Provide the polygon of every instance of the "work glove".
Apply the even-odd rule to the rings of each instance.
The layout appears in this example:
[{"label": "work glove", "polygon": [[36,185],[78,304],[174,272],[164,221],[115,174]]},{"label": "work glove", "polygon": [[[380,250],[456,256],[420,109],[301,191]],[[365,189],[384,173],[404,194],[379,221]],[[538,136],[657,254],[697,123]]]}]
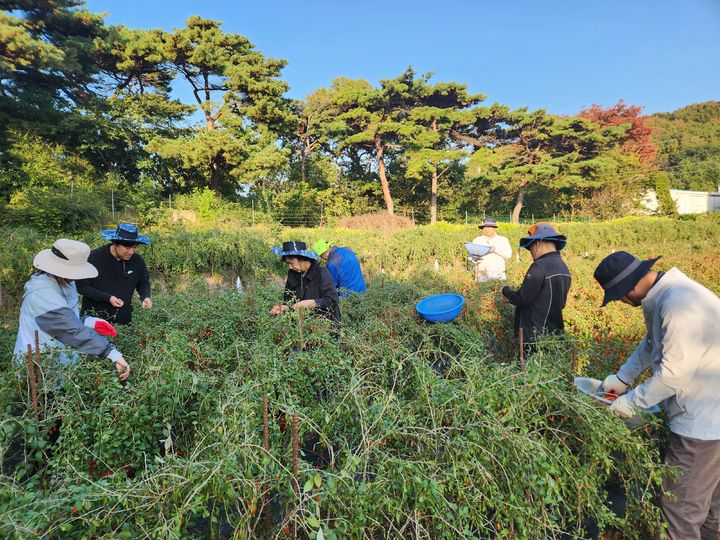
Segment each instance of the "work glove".
[{"label": "work glove", "polygon": [[604,392],[608,393],[612,393],[618,395],[622,395],[627,391],[628,385],[618,378],[617,374],[611,374],[605,378],[602,384],[602,388]]},{"label": "work glove", "polygon": [[636,410],[630,402],[629,396],[630,395],[626,394],[621,396],[617,399],[609,406],[609,410],[615,415],[621,417],[629,418],[633,418],[636,414]]},{"label": "work glove", "polygon": [[106,320],[94,317],[86,317],[84,321],[84,325],[92,329],[97,333],[102,336],[107,336],[116,337],[117,333],[116,329],[109,323]]},{"label": "work glove", "polygon": [[115,365],[115,367],[118,372],[119,380],[124,381],[128,379],[131,370],[129,365],[124,359],[122,354],[116,349],[112,349],[107,356]]}]

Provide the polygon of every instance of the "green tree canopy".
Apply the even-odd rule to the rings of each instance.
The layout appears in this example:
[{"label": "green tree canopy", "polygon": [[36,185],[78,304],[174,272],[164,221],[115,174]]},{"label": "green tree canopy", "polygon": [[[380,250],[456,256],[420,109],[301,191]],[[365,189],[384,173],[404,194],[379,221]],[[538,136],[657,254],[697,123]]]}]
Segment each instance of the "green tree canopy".
[{"label": "green tree canopy", "polygon": [[291,126],[294,120],[288,102],[283,96],[288,85],[278,77],[286,61],[266,58],[244,36],[223,32],[220,22],[190,16],[185,27],[168,35],[164,45],[169,64],[182,80],[189,84],[198,107],[204,119],[204,129],[195,131],[188,136],[174,137],[156,137],[151,143],[150,148],[163,157],[178,160],[183,168],[200,176],[216,192],[234,193],[239,183],[246,182],[257,174],[267,173],[284,165],[287,157],[277,143],[278,137]]}]

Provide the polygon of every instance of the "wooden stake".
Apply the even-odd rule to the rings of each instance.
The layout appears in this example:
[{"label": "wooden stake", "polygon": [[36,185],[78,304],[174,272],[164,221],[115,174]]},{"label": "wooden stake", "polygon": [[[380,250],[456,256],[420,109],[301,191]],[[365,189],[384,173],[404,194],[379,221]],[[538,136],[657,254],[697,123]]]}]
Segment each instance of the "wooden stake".
[{"label": "wooden stake", "polygon": [[524,327],[520,326],[519,331],[519,349],[520,367],[521,371],[525,372],[525,362],[524,339],[524,333],[523,328]]},{"label": "wooden stake", "polygon": [[[293,414],[292,419],[292,470],[293,478],[292,483],[295,494],[299,497],[300,494],[298,476],[298,456],[299,452],[298,435],[298,419],[297,414]],[[297,540],[297,534],[296,511],[292,518],[292,522],[291,526],[292,530],[292,537]]]},{"label": "wooden stake", "polygon": [[[263,448],[269,453],[270,446],[269,441],[269,429],[268,406],[268,395],[266,391],[263,395]],[[264,512],[263,535],[264,538],[269,538],[270,534],[271,514],[271,499],[269,491],[264,495]]]},{"label": "wooden stake", "polygon": [[32,346],[28,343],[27,350],[27,364],[31,401],[33,407],[34,415],[36,422],[39,418],[38,411],[38,405],[36,389],[36,383],[34,365],[35,364]]},{"label": "wooden stake", "polygon": [[269,451],[269,430],[268,407],[268,394],[264,392],[263,397],[263,446],[266,451]]},{"label": "wooden stake", "polygon": [[577,363],[578,365],[577,356],[577,345],[573,343],[571,354],[572,354],[571,361],[571,373],[573,376],[578,373],[577,372]]},{"label": "wooden stake", "polygon": [[[41,360],[39,338],[39,333],[36,329],[34,333],[35,343],[35,371],[35,379],[36,393],[38,382],[44,387],[43,373],[41,367]],[[38,415],[40,419],[44,416],[44,403],[43,394],[38,394],[38,408],[39,410]]]},{"label": "wooden stake", "polygon": [[298,310],[297,309],[299,338],[298,347],[297,347],[299,352],[302,352],[304,349],[303,327],[304,315],[303,310]]},{"label": "wooden stake", "polygon": [[298,478],[298,456],[299,452],[298,435],[298,419],[297,414],[292,414],[292,463],[293,485],[293,489],[296,495],[300,494]]},{"label": "wooden stake", "polygon": [[249,281],[250,285],[250,303],[251,307],[252,317],[254,320],[256,316],[255,305],[254,283],[252,280],[251,280]]}]

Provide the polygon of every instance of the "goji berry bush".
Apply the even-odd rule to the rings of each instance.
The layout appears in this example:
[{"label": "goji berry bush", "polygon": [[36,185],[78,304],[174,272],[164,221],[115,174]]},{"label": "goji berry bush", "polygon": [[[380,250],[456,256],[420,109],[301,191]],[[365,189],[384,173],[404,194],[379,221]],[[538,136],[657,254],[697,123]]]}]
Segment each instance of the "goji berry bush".
[{"label": "goji berry bush", "polygon": [[[45,378],[41,390],[41,419],[35,420],[29,401],[25,367],[3,353],[4,367],[0,375],[0,536],[14,538],[263,538],[594,538],[612,529],[624,538],[650,538],[662,528],[657,499],[664,470],[661,459],[666,430],[660,417],[633,429],[575,390],[571,383],[574,374],[601,377],[625,359],[643,333],[641,313],[626,306],[599,308],[601,292],[591,279],[593,268],[609,250],[598,231],[589,226],[586,238],[579,229],[565,256],[575,277],[566,313],[567,337],[545,343],[521,370],[512,329],[512,312],[495,285],[474,285],[460,255],[444,258],[436,272],[430,245],[461,232],[440,230],[423,233],[423,254],[384,274],[369,261],[369,293],[343,300],[340,328],[301,312],[270,318],[268,309],[281,298],[278,269],[268,257],[251,288],[209,292],[200,278],[165,294],[156,295],[153,310],[136,310],[134,322],[114,339],[133,367],[130,380],[120,384],[108,359],[82,358],[77,366],[51,370],[52,358],[42,356]],[[664,268],[673,264],[718,291],[718,269],[697,245],[709,246],[706,236],[719,227],[705,224],[700,239],[688,240],[684,234],[657,239],[651,221],[644,236],[639,223],[624,247],[643,256],[665,253]],[[423,296],[453,290],[466,296],[465,312],[453,323],[431,325],[416,316],[413,305]],[[530,260],[525,253],[508,268],[511,285],[519,283]],[[0,338],[2,351],[9,351],[14,337],[13,314],[7,314]],[[297,479],[293,472],[293,425],[297,420],[299,457]],[[267,446],[264,437],[264,398],[268,403]]]}]

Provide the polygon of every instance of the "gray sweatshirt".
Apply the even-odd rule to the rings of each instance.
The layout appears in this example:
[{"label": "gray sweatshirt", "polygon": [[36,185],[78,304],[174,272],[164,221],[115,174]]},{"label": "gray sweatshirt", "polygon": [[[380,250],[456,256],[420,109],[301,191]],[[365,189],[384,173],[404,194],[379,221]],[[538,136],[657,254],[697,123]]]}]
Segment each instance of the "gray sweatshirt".
[{"label": "gray sweatshirt", "polygon": [[628,398],[633,406],[646,408],[664,401],[671,431],[679,435],[704,440],[720,440],[720,299],[711,291],[687,277],[678,268],[671,268],[651,289],[641,304],[646,324],[647,332],[640,344],[618,372],[618,377],[624,382],[631,384],[635,378],[647,368],[652,367],[653,373],[651,377],[628,393]]},{"label": "gray sweatshirt", "polygon": [[37,330],[41,349],[63,349],[59,356],[60,363],[75,363],[75,353],[64,348],[69,348],[81,353],[97,356],[106,356],[114,361],[123,356],[106,339],[84,324],[84,319],[79,317],[78,296],[74,282],[62,288],[54,278],[44,273],[33,274],[25,285],[25,291],[20,311],[19,328],[14,353],[18,357],[26,355],[28,344],[35,348],[34,335]]}]

